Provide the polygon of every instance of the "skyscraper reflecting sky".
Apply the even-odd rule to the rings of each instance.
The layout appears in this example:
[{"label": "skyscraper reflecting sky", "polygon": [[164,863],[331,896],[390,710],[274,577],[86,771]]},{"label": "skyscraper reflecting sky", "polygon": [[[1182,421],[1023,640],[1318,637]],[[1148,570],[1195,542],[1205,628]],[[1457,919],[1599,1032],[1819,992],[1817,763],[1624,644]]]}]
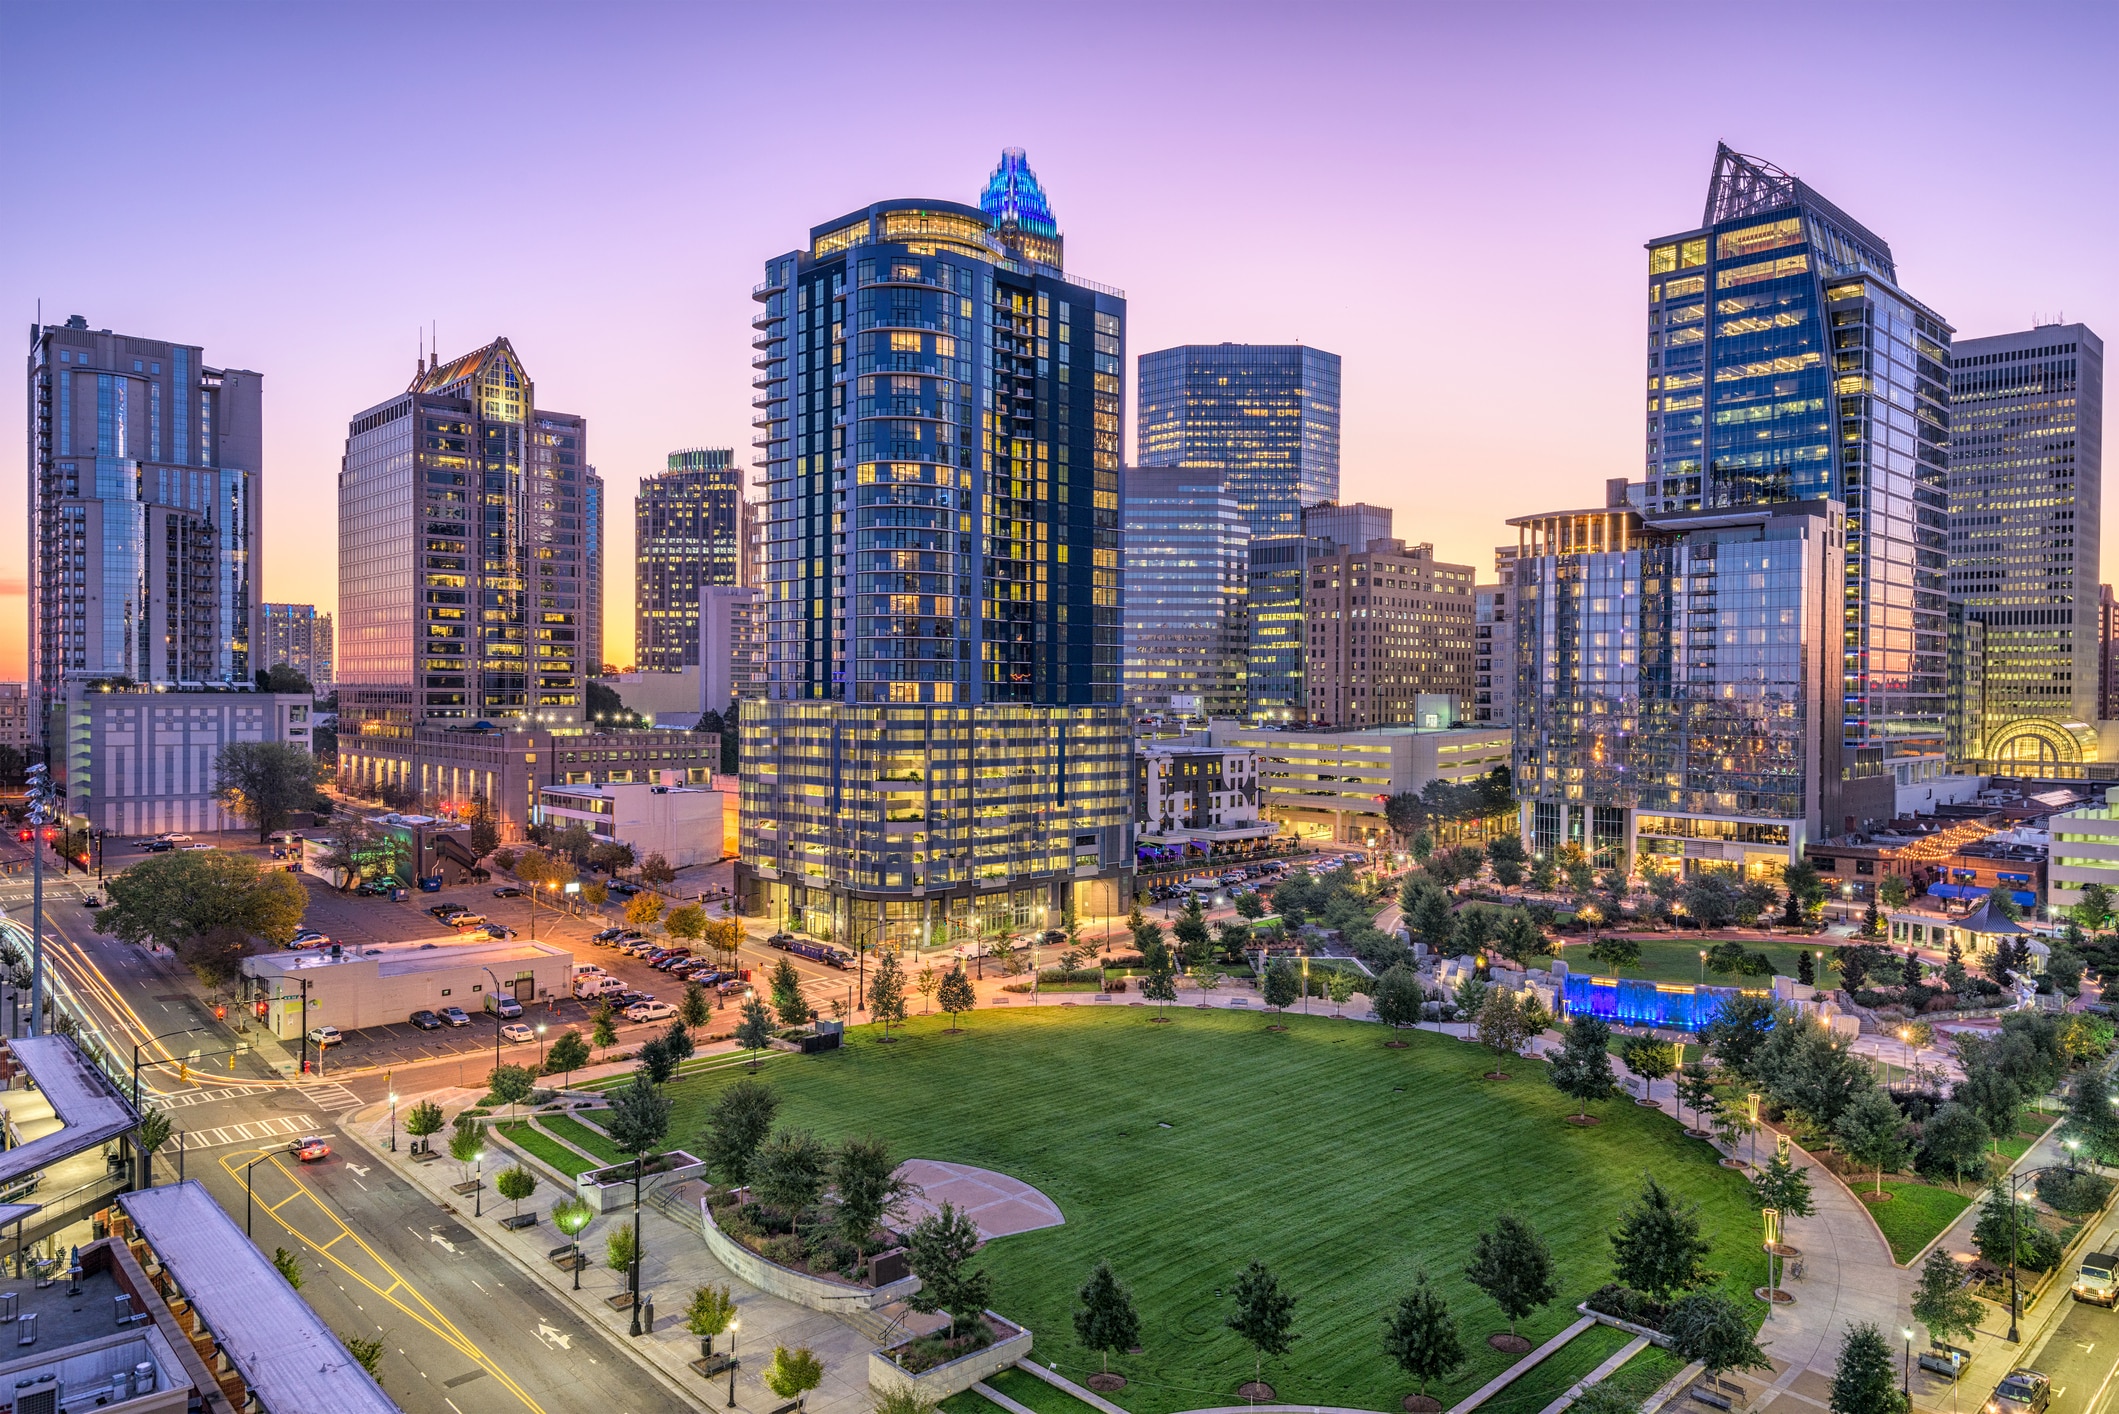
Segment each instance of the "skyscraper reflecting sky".
[{"label": "skyscraper reflecting sky", "polygon": [[1303,345],[1185,345],[1142,354],[1138,368],[1138,465],[1217,472],[1244,513],[1254,537],[1301,534],[1301,508],[1340,497],[1340,356]]}]

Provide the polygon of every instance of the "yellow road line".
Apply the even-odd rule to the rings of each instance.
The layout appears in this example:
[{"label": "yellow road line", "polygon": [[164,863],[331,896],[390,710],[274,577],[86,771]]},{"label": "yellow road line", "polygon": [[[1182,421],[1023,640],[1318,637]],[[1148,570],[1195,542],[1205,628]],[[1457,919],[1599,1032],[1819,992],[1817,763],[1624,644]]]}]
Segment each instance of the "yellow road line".
[{"label": "yellow road line", "polygon": [[[236,1160],[240,1154],[266,1154],[272,1166],[294,1185],[296,1192],[276,1204],[260,1204],[290,1235],[312,1247],[333,1265],[473,1361],[536,1414],[545,1414],[541,1407],[513,1378],[464,1334],[294,1174],[286,1168],[277,1150],[253,1150],[221,1155],[220,1166],[254,1195]],[[280,1215],[279,1208],[306,1197],[321,1216],[338,1229],[338,1235],[322,1242]],[[390,1280],[382,1286],[331,1251],[331,1247],[349,1237]],[[401,1289],[407,1293],[414,1306],[394,1295]]]}]

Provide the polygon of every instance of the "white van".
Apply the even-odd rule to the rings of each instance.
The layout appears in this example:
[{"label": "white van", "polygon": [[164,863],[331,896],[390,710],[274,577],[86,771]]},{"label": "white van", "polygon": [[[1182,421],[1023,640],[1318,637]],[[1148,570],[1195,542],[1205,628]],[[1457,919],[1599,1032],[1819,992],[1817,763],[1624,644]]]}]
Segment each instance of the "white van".
[{"label": "white van", "polygon": [[624,984],[617,979],[603,974],[576,975],[573,981],[573,994],[578,999],[587,999],[601,996],[608,992],[620,992],[625,990]]}]

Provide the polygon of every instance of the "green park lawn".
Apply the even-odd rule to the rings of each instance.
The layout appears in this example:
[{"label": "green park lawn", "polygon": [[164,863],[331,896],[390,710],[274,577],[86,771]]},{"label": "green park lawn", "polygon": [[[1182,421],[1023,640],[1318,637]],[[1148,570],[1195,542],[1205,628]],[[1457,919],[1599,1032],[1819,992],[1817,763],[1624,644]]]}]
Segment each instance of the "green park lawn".
[{"label": "green park lawn", "polygon": [[[1881,1203],[1864,1203],[1891,1247],[1895,1261],[1904,1266],[1962,1213],[1972,1200],[1953,1190],[1909,1178],[1885,1177],[1882,1188],[1892,1199]],[[1849,1185],[1858,1198],[1875,1190],[1875,1183],[1850,1177]]]},{"label": "green park lawn", "polygon": [[[1142,1414],[1229,1403],[1253,1368],[1249,1348],[1222,1326],[1237,1271],[1258,1257],[1296,1294],[1294,1350],[1265,1370],[1281,1401],[1392,1410],[1413,1385],[1381,1353],[1381,1322],[1423,1267],[1448,1297],[1472,1359],[1435,1393],[1450,1405],[1510,1363],[1483,1338],[1503,1326],[1492,1305],[1460,1275],[1479,1230],[1510,1207],[1538,1225],[1556,1257],[1562,1297],[1521,1324],[1522,1334],[1541,1342],[1576,1317],[1573,1304],[1610,1278],[1608,1231],[1649,1170],[1700,1209],[1729,1290],[1746,1293],[1765,1278],[1744,1182],[1665,1115],[1620,1102],[1603,1106],[1600,1126],[1578,1129],[1539,1061],[1513,1062],[1513,1081],[1483,1082],[1489,1053],[1430,1033],[1402,1033],[1406,1048],[1387,1049],[1380,1028],[1294,1014],[1274,1033],[1265,1015],[1175,1008],[1167,1025],[1137,1007],[1017,1007],[973,1013],[961,1035],[942,1035],[945,1017],[915,1019],[886,1046],[871,1026],[851,1029],[844,1049],[770,1067],[764,1078],[785,1098],[781,1119],[830,1140],[873,1132],[901,1155],[969,1163],[1022,1177],[1059,1203],[1065,1225],[996,1240],[980,1256],[995,1280],[994,1309],[1035,1331],[1038,1355],[1077,1380],[1098,1367],[1071,1332],[1075,1293],[1099,1259],[1108,1259],[1139,1305],[1144,1353],[1112,1361],[1132,1381],[1115,1401]],[[690,1143],[716,1093],[742,1075],[731,1067],[673,1083],[672,1144]],[[1575,1379],[1615,1346],[1591,1342],[1562,1356]],[[1520,1413],[1532,1414],[1566,1385],[1564,1380]]]},{"label": "green park lawn", "polygon": [[599,1166],[595,1160],[587,1159],[535,1129],[525,1120],[499,1122],[497,1129],[511,1143],[569,1177],[576,1177]]},{"label": "green park lawn", "polygon": [[[1703,946],[1696,933],[1654,938],[1638,938],[1642,960],[1620,971],[1623,977],[1668,983],[1694,983],[1703,979],[1699,953]],[[1746,939],[1742,943],[1747,951],[1761,952],[1772,959],[1776,973],[1793,977],[1797,971],[1796,955],[1806,944],[1811,951],[1831,950],[1822,940]],[[1588,957],[1589,941],[1569,939],[1561,953],[1571,972],[1611,975],[1609,967]],[[1770,984],[1770,976],[1735,976],[1707,971],[1703,975],[1707,984],[1761,988]],[[1529,966],[1548,968],[1550,959],[1536,959]],[[1715,940],[1710,940],[1704,945],[1711,948]]]},{"label": "green park lawn", "polygon": [[625,1162],[631,1158],[616,1146],[606,1133],[571,1116],[562,1114],[546,1114],[538,1116],[538,1123],[551,1133],[597,1157],[605,1166]]}]

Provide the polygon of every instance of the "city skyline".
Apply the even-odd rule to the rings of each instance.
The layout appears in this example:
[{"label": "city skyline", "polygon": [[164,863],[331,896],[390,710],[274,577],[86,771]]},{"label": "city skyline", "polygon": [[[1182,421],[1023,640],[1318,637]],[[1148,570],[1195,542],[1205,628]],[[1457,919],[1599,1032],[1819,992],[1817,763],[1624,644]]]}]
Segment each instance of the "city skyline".
[{"label": "city skyline", "polygon": [[[1718,141],[1771,158],[1887,232],[1922,296],[1971,339],[2054,319],[2119,328],[2119,283],[2094,248],[2116,199],[2111,113],[2091,97],[2116,35],[2110,11],[2046,6],[1996,32],[1971,10],[1930,10],[1916,33],[1882,10],[1837,12],[1853,43],[1888,43],[1936,83],[1996,104],[2035,103],[2059,137],[2026,154],[1993,125],[1964,134],[1945,176],[1869,162],[1838,139],[1844,125],[1889,113],[1893,98],[1792,75],[1770,114],[1733,93],[1672,124],[1652,94],[1649,10],[1354,13],[1199,27],[1196,11],[1105,12],[1091,122],[1024,117],[1010,130],[975,123],[919,150],[774,170],[739,100],[672,126],[660,116],[675,92],[654,75],[709,48],[738,51],[765,17],[626,11],[533,14],[520,33],[482,38],[535,73],[563,52],[581,84],[607,99],[599,116],[524,114],[522,142],[592,171],[587,200],[485,255],[473,279],[454,260],[421,269],[428,234],[326,219],[376,148],[480,111],[505,81],[478,77],[440,91],[376,29],[328,12],[287,12],[239,29],[232,10],[179,23],[154,11],[15,9],[6,28],[33,68],[93,50],[113,86],[151,98],[181,88],[203,122],[243,127],[231,182],[195,186],[161,171],[138,174],[168,236],[146,247],[88,224],[53,242],[34,221],[11,223],[4,288],[20,320],[84,315],[92,327],[195,342],[267,379],[264,595],[331,607],[336,571],[298,532],[331,507],[347,390],[399,382],[426,326],[454,353],[504,334],[599,432],[598,465],[620,507],[671,446],[734,444],[749,461],[749,308],[729,291],[832,191],[841,205],[926,193],[972,202],[999,148],[1023,147],[1067,224],[1069,262],[1129,291],[1133,350],[1235,341],[1319,345],[1344,357],[1343,498],[1389,503],[1442,560],[1480,563],[1507,513],[1567,501],[1569,488],[1640,472],[1635,405],[1641,246],[1697,201],[1698,172]],[[86,201],[90,174],[67,163],[49,111],[18,91],[3,109],[15,189],[57,209]],[[1580,370],[1525,415],[1510,379],[1496,378],[1552,284],[1569,289]],[[630,662],[631,528],[609,518],[607,658]],[[1130,157],[1125,136],[1214,104],[1224,142]],[[0,556],[0,675],[24,672],[22,547]],[[1353,253],[1416,275],[1382,298],[1328,272]],[[1269,81],[1310,102],[1303,123],[1214,97]],[[122,132],[125,111],[85,106],[66,120],[71,140]],[[0,434],[22,447],[21,403],[0,399]],[[1491,282],[1467,273],[1536,263],[1538,280]],[[1707,42],[1744,43],[1733,16],[1709,18]],[[20,454],[0,462],[0,494],[22,494]],[[1982,174],[1999,170],[2022,201],[1988,199]],[[656,352],[619,370],[602,350],[617,343]],[[471,11],[437,10],[444,36],[474,25]],[[649,13],[669,42],[635,43]],[[547,295],[525,312],[515,292],[531,284]],[[319,77],[307,58],[329,52],[339,66]],[[732,75],[737,97],[770,80]]]}]

